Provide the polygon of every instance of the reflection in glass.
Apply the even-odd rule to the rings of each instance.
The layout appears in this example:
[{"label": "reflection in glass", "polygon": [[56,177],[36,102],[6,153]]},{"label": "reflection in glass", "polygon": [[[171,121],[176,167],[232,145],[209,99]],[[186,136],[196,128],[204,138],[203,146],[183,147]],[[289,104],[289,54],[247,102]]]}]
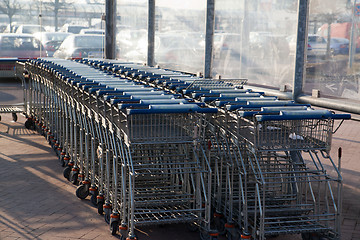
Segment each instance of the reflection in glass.
[{"label": "reflection in glass", "polygon": [[195,1],[189,0],[180,0],[170,1],[161,0],[156,1],[155,52],[155,62],[162,67],[170,68],[187,72],[203,72],[204,67],[205,31],[205,15],[206,1],[204,0]]},{"label": "reflection in glass", "polygon": [[[358,0],[353,1],[343,0],[339,1],[319,0],[317,1],[312,1],[310,5],[309,40],[306,69],[306,80],[304,86],[304,91],[309,94],[314,89],[320,90],[321,96],[339,97],[359,100],[360,96],[359,82],[358,80],[360,65],[360,48],[359,19],[360,13],[356,10],[360,3]],[[315,37],[321,40],[322,44],[313,45],[311,41]],[[317,52],[321,51],[322,55],[316,55],[312,54],[314,46],[317,47]]]},{"label": "reflection in glass", "polygon": [[289,89],[292,84],[294,75],[297,25],[297,12],[298,0],[290,0],[274,1],[270,0],[252,1],[220,0],[216,2],[215,32],[214,47],[214,62],[215,66],[214,73],[224,77],[239,78],[241,77],[249,79],[249,83],[278,88],[286,84]]},{"label": "reflection in glass", "polygon": [[147,58],[147,37],[148,5],[146,0],[122,0],[117,2],[118,15],[120,20],[117,25],[117,37],[116,37],[118,52],[118,58],[128,61],[145,63]]}]

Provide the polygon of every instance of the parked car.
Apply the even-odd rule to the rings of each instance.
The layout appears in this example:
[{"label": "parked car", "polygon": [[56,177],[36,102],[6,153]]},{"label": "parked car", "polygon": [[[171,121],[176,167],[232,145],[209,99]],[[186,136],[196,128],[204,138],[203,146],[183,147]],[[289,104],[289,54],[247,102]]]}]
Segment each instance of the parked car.
[{"label": "parked car", "polygon": [[33,34],[35,38],[37,38],[42,44],[47,52],[49,57],[52,57],[55,51],[59,48],[61,44],[67,36],[71,35],[71,33],[57,32],[38,32]]},{"label": "parked car", "polygon": [[40,25],[29,25],[23,24],[25,25],[21,25],[17,28],[16,33],[20,33],[19,34],[23,33],[28,34],[32,34],[38,32],[44,32],[46,31],[44,27]]},{"label": "parked car", "polygon": [[309,34],[308,37],[308,47],[307,56],[314,57],[325,57],[327,52],[327,42],[324,37],[317,35]]},{"label": "parked car", "polygon": [[72,59],[88,57],[92,57],[99,58],[103,57],[104,47],[104,35],[88,34],[74,34],[67,36],[60,46],[58,50],[54,53],[53,57],[58,58],[68,59]]},{"label": "parked car", "polygon": [[86,29],[89,28],[81,25],[75,25],[65,24],[61,27],[60,32],[66,32],[75,34],[79,34],[82,29]]},{"label": "parked car", "polygon": [[349,54],[349,40],[345,38],[331,38],[330,41],[330,48],[333,55],[342,54]]},{"label": "parked car", "polygon": [[15,33],[17,29],[19,26],[19,24],[15,22],[13,22],[10,27],[10,24],[8,24],[3,32],[4,33]]},{"label": "parked car", "polygon": [[[325,38],[321,36],[312,34],[308,35],[307,56],[311,58],[320,57],[324,57],[326,56],[327,48],[327,42]],[[286,38],[288,43],[288,44],[290,52],[290,55],[294,55],[296,54],[296,50],[297,42],[296,35],[292,35]]]},{"label": "parked car", "polygon": [[[339,22],[335,23],[330,24],[330,32],[331,38],[345,38],[349,40],[351,39],[352,26],[352,22]],[[329,30],[328,24],[323,24],[318,30],[317,34],[325,38],[327,38],[328,34],[328,28]],[[357,37],[354,41],[356,44],[356,48],[357,52],[360,51],[360,35],[356,33]],[[357,29],[357,33],[360,27],[360,23],[356,23],[355,28]]]},{"label": "parked car", "polygon": [[80,34],[100,34],[104,35],[105,34],[105,30],[101,29],[81,29],[79,33]]},{"label": "parked car", "polygon": [[[17,58],[22,59],[35,58],[40,57],[40,48],[41,44],[39,40],[38,40],[33,36],[29,34],[4,33],[0,34],[0,58]],[[47,56],[46,50],[41,56]]]}]

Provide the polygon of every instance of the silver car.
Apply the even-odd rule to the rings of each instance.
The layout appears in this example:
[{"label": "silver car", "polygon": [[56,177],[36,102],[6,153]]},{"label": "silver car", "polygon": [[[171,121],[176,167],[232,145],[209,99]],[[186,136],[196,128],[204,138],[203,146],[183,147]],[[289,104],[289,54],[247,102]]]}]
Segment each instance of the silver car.
[{"label": "silver car", "polygon": [[308,34],[308,43],[307,56],[324,57],[326,56],[327,50],[327,42],[324,37],[317,35]]},{"label": "silver car", "polygon": [[104,35],[92,34],[74,34],[68,36],[63,42],[60,46],[58,50],[54,53],[53,57],[58,58],[68,59],[89,58],[93,57],[94,58],[102,58],[104,55]]}]

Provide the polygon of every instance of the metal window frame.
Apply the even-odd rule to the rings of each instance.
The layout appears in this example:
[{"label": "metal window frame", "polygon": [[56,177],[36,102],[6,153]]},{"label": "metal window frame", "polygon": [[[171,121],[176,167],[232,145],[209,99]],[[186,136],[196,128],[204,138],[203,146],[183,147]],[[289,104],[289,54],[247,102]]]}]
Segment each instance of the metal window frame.
[{"label": "metal window frame", "polygon": [[[353,113],[360,114],[360,105],[356,103],[350,103],[345,99],[314,98],[314,97],[304,94],[303,89],[303,83],[305,78],[306,68],[307,35],[308,33],[309,9],[310,0],[299,0],[298,5],[298,18],[297,41],[295,72],[293,83],[293,89],[291,93],[273,90],[265,88],[260,88],[266,93],[278,96],[285,99],[291,99],[301,103],[309,103],[313,105]],[[206,17],[205,48],[204,77],[207,78],[212,78],[213,41],[215,18],[215,0],[207,0]],[[147,63],[150,67],[154,65],[154,59],[155,19],[155,0],[149,0],[148,11],[148,42]],[[253,89],[260,89],[255,87]]]}]

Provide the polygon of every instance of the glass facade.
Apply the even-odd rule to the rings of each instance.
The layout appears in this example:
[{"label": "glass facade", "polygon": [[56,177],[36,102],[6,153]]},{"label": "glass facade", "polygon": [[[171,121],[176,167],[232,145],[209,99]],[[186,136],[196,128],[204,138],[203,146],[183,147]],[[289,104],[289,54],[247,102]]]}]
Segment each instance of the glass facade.
[{"label": "glass facade", "polygon": [[309,33],[308,42],[306,71],[306,79],[304,85],[303,92],[310,94],[315,89],[320,91],[321,96],[325,96],[360,100],[359,80],[360,58],[360,36],[359,31],[360,1],[339,0],[325,1],[310,1],[309,27],[308,32]]},{"label": "glass facade", "polygon": [[[212,76],[226,78],[247,78],[250,84],[276,89],[293,89],[299,4],[300,0],[215,0],[215,25],[214,30]],[[360,100],[359,74],[360,64],[360,0],[310,0],[308,22],[308,41],[305,66],[306,74],[303,84],[303,93],[310,94],[315,90],[320,90],[320,96]],[[205,62],[206,0],[155,0],[155,64],[161,67],[193,73],[204,72]],[[23,0],[21,7],[11,19],[2,12],[0,18],[3,23],[0,30],[6,33],[18,31],[26,33],[25,25],[41,26],[42,31],[53,32],[57,30],[70,33],[78,33],[82,28],[105,29],[105,21],[101,18],[105,13],[105,0],[61,0],[56,4],[43,0],[31,1]],[[117,58],[127,61],[147,63],[148,46],[148,0],[117,0]],[[71,31],[76,27],[79,31]],[[54,45],[53,52],[58,48]],[[43,43],[45,50],[47,43]],[[48,50],[48,57],[52,55]]]},{"label": "glass facade", "polygon": [[156,0],[155,53],[155,64],[166,68],[170,68],[187,72],[203,72],[204,66],[205,32],[206,0],[200,0],[196,1],[190,0],[175,0],[171,1],[163,0]]},{"label": "glass facade", "polygon": [[295,62],[296,38],[297,29],[298,7],[298,0],[259,0],[255,1],[217,0],[215,8],[215,26],[214,49],[214,69],[213,73],[223,77],[240,78],[248,78],[249,83],[273,87],[278,89],[285,84],[290,89],[294,78]]},{"label": "glass facade", "polygon": [[128,61],[145,63],[147,58],[147,33],[148,11],[148,0],[122,0],[117,2],[118,17],[117,28],[117,36],[116,36],[118,52],[118,58]]}]

